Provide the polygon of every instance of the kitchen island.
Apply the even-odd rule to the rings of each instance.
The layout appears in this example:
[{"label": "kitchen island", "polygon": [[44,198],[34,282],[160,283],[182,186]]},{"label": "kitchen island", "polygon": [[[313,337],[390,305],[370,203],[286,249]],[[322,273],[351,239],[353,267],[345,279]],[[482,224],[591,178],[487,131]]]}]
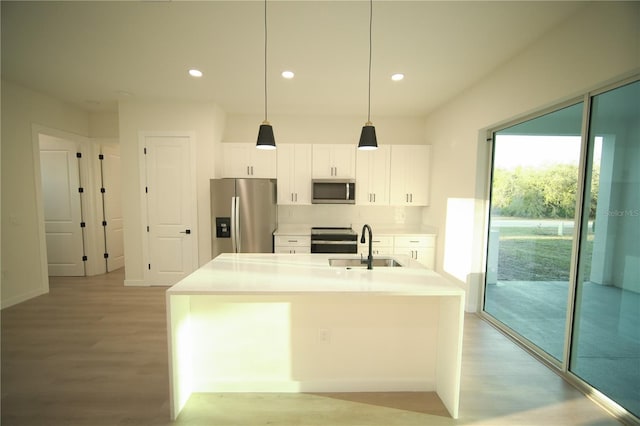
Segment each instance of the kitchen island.
[{"label": "kitchen island", "polygon": [[350,256],[319,254],[222,254],[170,288],[167,297],[171,416],[175,420],[193,392],[316,392],[435,391],[453,418],[458,418],[460,372],[464,310],[464,290],[407,257],[394,256],[404,267],[354,268],[329,266],[329,259]]}]

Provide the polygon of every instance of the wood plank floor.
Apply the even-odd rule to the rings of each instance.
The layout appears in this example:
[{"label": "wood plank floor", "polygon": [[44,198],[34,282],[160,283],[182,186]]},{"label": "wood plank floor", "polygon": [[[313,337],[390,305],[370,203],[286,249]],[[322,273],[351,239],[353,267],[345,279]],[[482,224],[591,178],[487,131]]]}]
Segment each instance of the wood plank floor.
[{"label": "wood plank floor", "polygon": [[52,278],[48,294],[3,310],[1,317],[2,346],[1,355],[1,422],[2,426],[123,425],[328,425],[332,426],[451,425],[618,425],[616,420],[485,322],[474,315],[466,315],[465,322],[460,420],[450,419],[435,393],[274,394],[198,394],[193,396],[176,422],[169,421],[165,288],[123,287],[124,274],[121,270],[109,274],[87,278]]}]

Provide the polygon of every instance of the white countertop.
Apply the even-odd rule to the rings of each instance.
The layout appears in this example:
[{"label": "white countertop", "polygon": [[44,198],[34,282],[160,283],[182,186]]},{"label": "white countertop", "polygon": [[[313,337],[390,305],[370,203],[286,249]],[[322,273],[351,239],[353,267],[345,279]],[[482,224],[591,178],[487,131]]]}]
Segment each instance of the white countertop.
[{"label": "white countertop", "polygon": [[354,255],[316,254],[221,254],[173,286],[166,292],[170,295],[191,294],[210,295],[252,295],[336,293],[374,294],[408,296],[462,296],[465,292],[459,286],[436,273],[423,267],[406,256],[391,256],[406,267],[378,267],[373,269],[336,267],[329,266],[328,258],[348,258]]},{"label": "white countertop", "polygon": [[282,225],[278,225],[277,229],[274,231],[273,235],[277,236],[280,235],[310,235],[311,231],[311,226],[303,224],[284,224]]}]

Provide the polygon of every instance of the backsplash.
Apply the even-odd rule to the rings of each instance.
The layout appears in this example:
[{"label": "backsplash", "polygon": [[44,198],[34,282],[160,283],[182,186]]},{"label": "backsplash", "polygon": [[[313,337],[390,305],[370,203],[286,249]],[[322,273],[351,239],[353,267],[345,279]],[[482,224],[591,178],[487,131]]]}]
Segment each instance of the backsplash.
[{"label": "backsplash", "polygon": [[421,227],[423,207],[362,206],[348,205],[317,204],[300,206],[278,205],[278,225],[306,224],[313,226],[352,226],[356,228],[365,223],[388,227]]}]

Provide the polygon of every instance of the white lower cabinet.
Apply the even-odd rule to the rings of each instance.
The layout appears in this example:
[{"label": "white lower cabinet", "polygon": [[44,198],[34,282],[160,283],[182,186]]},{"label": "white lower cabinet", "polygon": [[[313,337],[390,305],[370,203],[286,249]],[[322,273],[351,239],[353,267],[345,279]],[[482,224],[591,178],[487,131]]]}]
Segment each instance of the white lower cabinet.
[{"label": "white lower cabinet", "polygon": [[279,235],[274,237],[274,253],[283,253],[287,254],[302,253],[310,253],[311,243],[309,235]]},{"label": "white lower cabinet", "polygon": [[[412,234],[376,235],[374,232],[372,248],[372,255],[380,256],[404,255],[416,260],[429,269],[435,269],[435,242],[436,236],[432,234]],[[364,244],[359,243],[358,248],[358,254],[364,257],[368,256],[368,249],[369,245],[368,238]]]},{"label": "white lower cabinet", "polygon": [[[374,235],[372,242],[372,253],[374,256],[385,255],[393,255],[393,243],[394,237],[391,235]],[[366,257],[368,254],[369,240],[368,242],[368,238],[364,244],[359,242],[358,251],[359,254]]]},{"label": "white lower cabinet", "polygon": [[433,270],[435,266],[435,235],[422,234],[424,235],[410,235],[394,236],[394,254],[398,254],[410,256],[413,259],[418,261],[428,268]]}]

